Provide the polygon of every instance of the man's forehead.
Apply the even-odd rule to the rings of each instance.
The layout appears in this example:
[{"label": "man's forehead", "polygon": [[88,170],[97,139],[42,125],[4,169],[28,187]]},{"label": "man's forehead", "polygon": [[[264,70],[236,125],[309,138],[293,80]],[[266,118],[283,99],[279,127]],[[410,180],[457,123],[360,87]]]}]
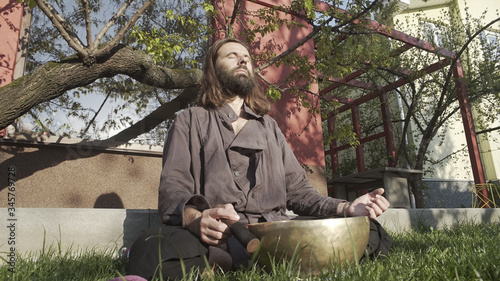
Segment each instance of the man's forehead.
[{"label": "man's forehead", "polygon": [[249,55],[249,53],[246,47],[243,45],[239,43],[235,42],[228,42],[221,46],[218,51],[218,55],[221,55],[233,53],[235,52],[240,53],[244,53]]}]

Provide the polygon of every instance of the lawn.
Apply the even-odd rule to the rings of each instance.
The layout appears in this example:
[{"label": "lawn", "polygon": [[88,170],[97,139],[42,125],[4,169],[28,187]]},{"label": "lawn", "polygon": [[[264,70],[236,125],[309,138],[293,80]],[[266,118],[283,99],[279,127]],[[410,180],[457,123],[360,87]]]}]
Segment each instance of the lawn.
[{"label": "lawn", "polygon": [[[349,265],[343,268],[333,268],[321,276],[317,276],[314,280],[496,280],[500,280],[500,223],[486,224],[463,223],[446,229],[438,230],[423,226],[419,230],[398,234],[393,234],[394,244],[392,251],[386,258],[378,260]],[[96,252],[90,251],[79,253],[62,253],[55,246],[37,254],[38,258],[19,257],[16,263],[16,272],[12,274],[7,265],[0,267],[0,280],[106,280],[126,273],[126,260],[113,258],[115,251]],[[203,278],[207,280],[312,280],[312,276],[300,276],[296,267],[278,261],[268,273],[257,266],[231,273],[217,273],[214,277]],[[192,276],[187,276],[185,280],[193,280]],[[2,259],[6,254],[2,253]]]}]

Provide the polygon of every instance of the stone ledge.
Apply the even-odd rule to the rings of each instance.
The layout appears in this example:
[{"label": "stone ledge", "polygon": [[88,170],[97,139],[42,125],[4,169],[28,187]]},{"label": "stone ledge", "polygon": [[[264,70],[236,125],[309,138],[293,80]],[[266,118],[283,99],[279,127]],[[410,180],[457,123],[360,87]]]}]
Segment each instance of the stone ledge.
[{"label": "stone ledge", "polygon": [[[75,208],[16,208],[14,217],[9,217],[7,208],[0,208],[0,220],[11,233],[8,232],[0,238],[0,253],[10,252],[10,247],[15,246],[17,253],[22,255],[26,253],[30,253],[35,255],[41,251],[45,241],[45,247],[57,247],[59,243],[63,251],[74,251],[92,249],[118,249],[124,246],[129,247],[136,238],[143,230],[160,223],[159,217],[156,210],[99,209]],[[9,245],[9,235],[15,239],[15,245]],[[13,223],[15,224],[14,234],[7,226]]]},{"label": "stone ledge", "polygon": [[434,209],[391,209],[380,216],[377,220],[388,230],[392,232],[404,232],[413,229],[417,229],[421,227],[425,227],[437,229],[447,228],[455,224],[463,222],[486,223],[500,222],[500,209],[460,208],[436,208]]}]

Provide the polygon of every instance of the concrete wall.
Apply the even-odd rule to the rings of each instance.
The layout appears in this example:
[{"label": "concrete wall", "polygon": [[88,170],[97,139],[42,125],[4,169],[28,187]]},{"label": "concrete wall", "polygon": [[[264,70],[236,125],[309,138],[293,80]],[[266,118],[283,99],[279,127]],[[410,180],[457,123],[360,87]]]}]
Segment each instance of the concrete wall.
[{"label": "concrete wall", "polygon": [[9,167],[15,167],[16,171],[15,178],[15,207],[42,208],[115,208],[142,209],[156,209],[159,180],[161,169],[162,148],[137,145],[124,145],[108,142],[86,142],[78,139],[39,136],[17,135],[12,138],[0,140],[0,174],[3,182],[0,188],[0,207],[7,207],[8,190],[7,181]]}]

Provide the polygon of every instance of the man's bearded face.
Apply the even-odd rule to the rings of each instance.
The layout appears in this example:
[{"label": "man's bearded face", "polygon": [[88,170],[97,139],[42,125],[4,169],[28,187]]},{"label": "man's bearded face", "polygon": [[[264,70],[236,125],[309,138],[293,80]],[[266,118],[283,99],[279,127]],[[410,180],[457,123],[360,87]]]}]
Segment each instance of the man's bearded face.
[{"label": "man's bearded face", "polygon": [[219,56],[216,63],[216,75],[223,88],[231,93],[231,94],[243,97],[249,94],[255,86],[255,82],[249,55],[245,47],[237,43],[232,43],[232,42],[223,45],[218,51]]},{"label": "man's bearded face", "polygon": [[246,69],[245,65],[238,67],[230,69],[220,68],[216,69],[216,73],[217,77],[223,88],[229,91],[230,93],[244,97],[245,96],[252,91],[255,86],[255,82],[253,76],[250,74],[245,74],[237,71],[242,69]]}]

